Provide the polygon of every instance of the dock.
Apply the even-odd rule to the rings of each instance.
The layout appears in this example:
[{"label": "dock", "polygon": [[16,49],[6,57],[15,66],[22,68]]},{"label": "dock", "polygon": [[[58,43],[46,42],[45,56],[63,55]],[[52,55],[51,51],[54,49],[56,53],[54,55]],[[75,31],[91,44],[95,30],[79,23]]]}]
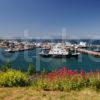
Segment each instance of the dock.
[{"label": "dock", "polygon": [[77,50],[78,52],[90,55],[96,56],[100,57],[100,52],[97,52],[89,50],[78,48]]}]

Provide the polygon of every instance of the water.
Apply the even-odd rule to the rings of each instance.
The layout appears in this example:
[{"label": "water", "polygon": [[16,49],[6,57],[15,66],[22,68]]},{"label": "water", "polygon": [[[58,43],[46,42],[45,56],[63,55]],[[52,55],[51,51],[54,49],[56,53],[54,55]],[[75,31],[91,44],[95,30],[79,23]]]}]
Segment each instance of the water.
[{"label": "water", "polygon": [[78,59],[72,58],[68,59],[70,58],[45,58],[39,56],[38,54],[40,50],[39,48],[37,49],[30,50],[28,51],[24,51],[13,53],[8,53],[6,52],[2,49],[0,49],[0,66],[4,65],[5,63],[10,62],[12,63],[12,67],[15,69],[19,69],[22,70],[27,71],[28,67],[29,64],[33,64],[34,67],[39,71],[39,70],[43,71],[44,69],[50,71],[56,70],[62,68],[62,67],[66,67],[74,70],[78,70],[78,71],[82,69],[83,69],[88,72],[91,68],[94,71],[98,70],[96,69],[100,70],[100,58],[97,58],[92,56],[81,54]]}]

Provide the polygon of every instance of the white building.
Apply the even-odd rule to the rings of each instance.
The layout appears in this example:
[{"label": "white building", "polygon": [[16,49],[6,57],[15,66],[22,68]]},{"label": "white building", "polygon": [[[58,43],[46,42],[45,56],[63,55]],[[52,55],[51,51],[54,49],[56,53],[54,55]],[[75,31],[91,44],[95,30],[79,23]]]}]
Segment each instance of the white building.
[{"label": "white building", "polygon": [[79,46],[86,47],[86,42],[81,42],[80,41]]}]

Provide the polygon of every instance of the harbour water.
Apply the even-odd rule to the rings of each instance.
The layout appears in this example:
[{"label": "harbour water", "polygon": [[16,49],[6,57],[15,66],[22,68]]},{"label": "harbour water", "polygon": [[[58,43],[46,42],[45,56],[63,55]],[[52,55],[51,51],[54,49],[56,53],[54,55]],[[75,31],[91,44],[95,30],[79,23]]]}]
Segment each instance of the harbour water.
[{"label": "harbour water", "polygon": [[91,70],[90,69],[94,71],[99,70],[100,70],[100,58],[94,57],[89,55],[81,54],[80,54],[78,58],[44,58],[38,55],[38,54],[40,50],[39,48],[31,50],[30,50],[18,52],[12,53],[5,52],[3,49],[0,49],[0,66],[3,66],[5,63],[10,62],[11,62],[13,68],[18,69],[25,71],[28,69],[28,65],[30,64],[34,64],[33,65],[38,71],[40,71],[38,70],[43,71],[44,69],[48,71],[53,71],[63,67],[66,67],[71,69],[81,71],[79,70],[83,69],[87,72]]}]

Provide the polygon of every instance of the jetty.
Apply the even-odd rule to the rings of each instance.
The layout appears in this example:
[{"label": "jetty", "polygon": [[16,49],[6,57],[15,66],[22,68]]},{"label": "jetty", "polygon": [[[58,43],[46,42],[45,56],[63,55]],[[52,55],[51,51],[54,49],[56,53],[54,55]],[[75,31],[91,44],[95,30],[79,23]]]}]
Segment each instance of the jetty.
[{"label": "jetty", "polygon": [[96,56],[100,57],[100,52],[97,52],[93,51],[80,48],[77,48],[77,50],[78,52],[90,55]]}]

